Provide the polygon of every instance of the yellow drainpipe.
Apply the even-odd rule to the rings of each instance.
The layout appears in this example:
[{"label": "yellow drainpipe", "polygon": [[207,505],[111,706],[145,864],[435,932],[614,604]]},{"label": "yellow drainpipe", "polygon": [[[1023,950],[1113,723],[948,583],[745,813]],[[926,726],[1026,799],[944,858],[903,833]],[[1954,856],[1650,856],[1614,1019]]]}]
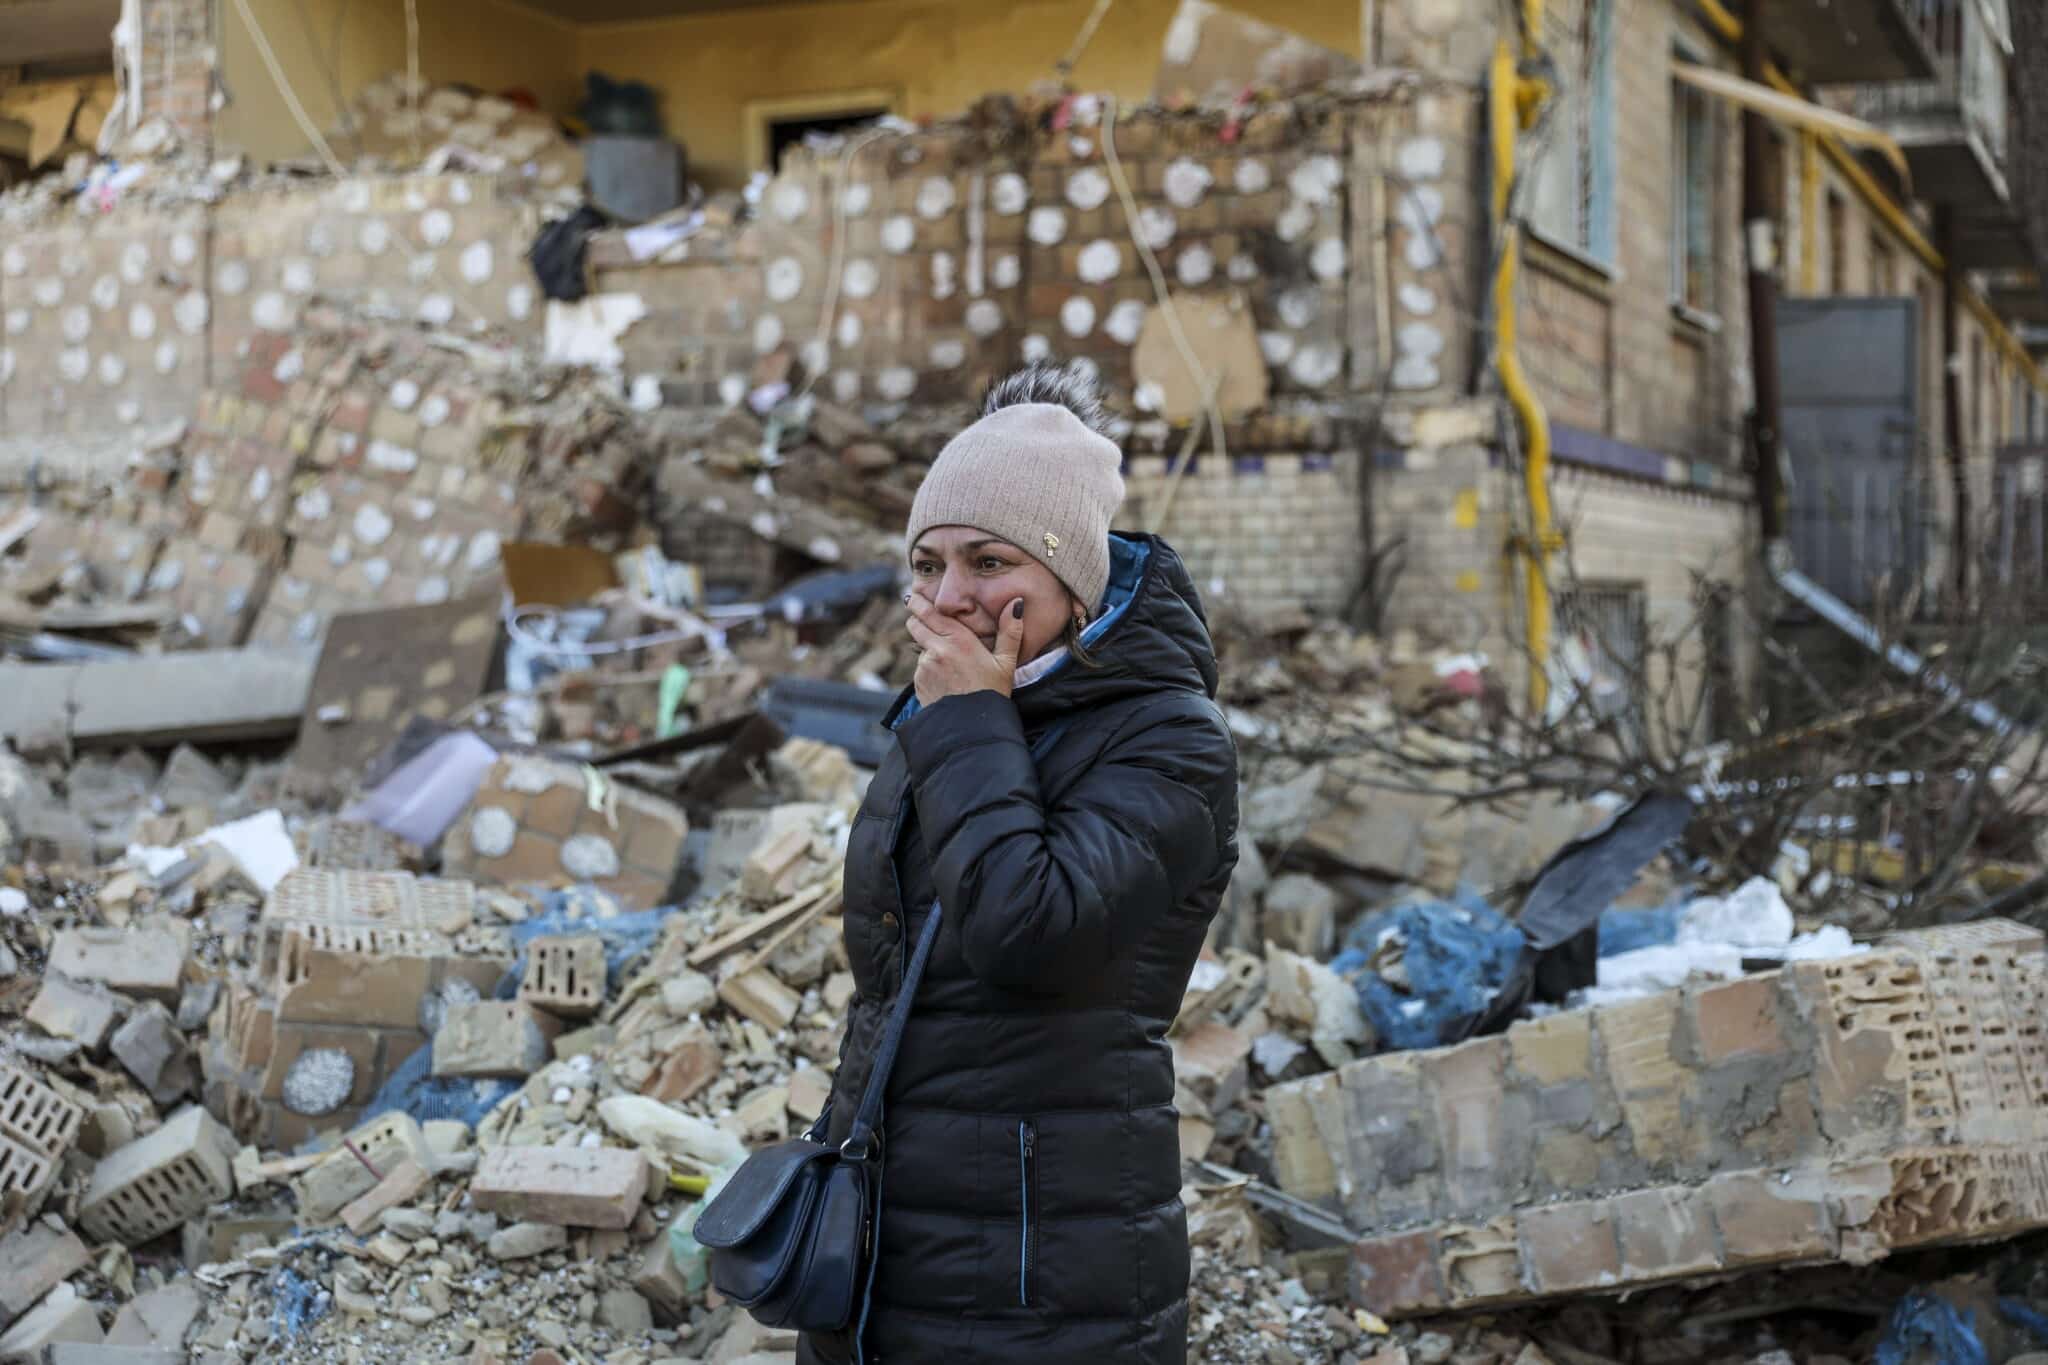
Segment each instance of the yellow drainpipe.
[{"label": "yellow drainpipe", "polygon": [[1800,191],[1801,217],[1800,268],[1802,293],[1811,296],[1820,293],[1818,249],[1821,238],[1822,203],[1819,136],[1810,131],[1803,131],[1800,136]]},{"label": "yellow drainpipe", "polygon": [[[1550,558],[1563,544],[1554,526],[1548,479],[1551,445],[1547,414],[1522,369],[1516,347],[1517,318],[1515,293],[1520,251],[1520,230],[1508,213],[1515,172],[1515,153],[1519,133],[1532,126],[1550,87],[1542,78],[1522,75],[1506,37],[1496,47],[1490,71],[1489,113],[1491,122],[1492,212],[1501,235],[1500,261],[1494,283],[1495,340],[1498,369],[1503,388],[1518,417],[1524,441],[1526,491],[1531,519],[1525,570],[1526,625],[1530,655],[1529,701],[1539,717],[1548,703],[1548,664],[1553,614],[1547,574]],[[1522,51],[1531,58],[1539,52],[1544,0],[1522,0]]]},{"label": "yellow drainpipe", "polygon": [[[1838,173],[1889,229],[1938,276],[1946,273],[1946,262],[1939,251],[1904,211],[1890,197],[1855,157],[1833,138],[1820,139],[1821,150]],[[1963,303],[1982,325],[1995,346],[2016,366],[2036,390],[2048,394],[2048,378],[1984,299],[1973,290],[1965,289]],[[1739,40],[1743,25],[1719,0],[1698,0],[1701,10],[1716,29],[1729,41]],[[1801,93],[1780,68],[1771,63],[1766,73],[1770,83],[1786,94]]]}]

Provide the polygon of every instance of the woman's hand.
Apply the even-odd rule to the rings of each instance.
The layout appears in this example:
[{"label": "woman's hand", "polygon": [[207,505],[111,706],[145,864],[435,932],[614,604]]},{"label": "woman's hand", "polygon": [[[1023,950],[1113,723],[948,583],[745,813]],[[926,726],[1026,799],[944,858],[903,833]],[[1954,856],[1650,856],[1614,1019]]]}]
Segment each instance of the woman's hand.
[{"label": "woman's hand", "polygon": [[961,624],[938,613],[924,597],[912,594],[907,628],[921,655],[914,676],[914,692],[921,705],[930,705],[944,697],[988,690],[1007,696],[1011,695],[1023,635],[1022,598],[1016,600],[1000,614],[994,651]]}]

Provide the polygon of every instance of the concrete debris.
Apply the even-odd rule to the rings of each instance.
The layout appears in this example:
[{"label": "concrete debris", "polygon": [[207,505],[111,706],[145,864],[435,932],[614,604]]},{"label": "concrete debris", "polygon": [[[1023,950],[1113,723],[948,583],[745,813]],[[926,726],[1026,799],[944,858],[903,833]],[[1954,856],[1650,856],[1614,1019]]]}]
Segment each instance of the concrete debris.
[{"label": "concrete debris", "polygon": [[[95,475],[0,503],[0,1362],[453,1359],[786,1365],[795,1343],[723,1303],[676,1235],[704,1185],[823,1112],[856,988],[843,945],[842,857],[884,731],[872,722],[916,667],[901,638],[901,526],[926,467],[1015,349],[1061,348],[1104,381],[1142,520],[1236,516],[1200,485],[1239,476],[1323,490],[1357,434],[1335,400],[1375,346],[1417,350],[1400,374],[1438,370],[1435,324],[1387,325],[1339,286],[1376,213],[1426,251],[1469,105],[1203,0],[1186,0],[1168,28],[1153,108],[1118,112],[1066,89],[985,105],[971,131],[903,128],[869,185],[853,158],[796,147],[756,205],[726,192],[578,248],[584,301],[543,300],[523,261],[544,221],[581,201],[582,152],[522,101],[392,75],[355,93],[333,138],[355,173],[207,161],[204,140],[157,117],[0,201],[6,277],[60,298],[9,314],[1,458],[76,434],[88,379],[130,412]],[[1513,725],[1505,673],[1405,628],[1367,635],[1222,581],[1209,604],[1242,771],[1242,859],[1170,1031],[1191,1248],[1190,1358],[1233,1365],[1603,1365],[1767,1357],[1866,1359],[1874,1342],[1737,1326],[1780,1276],[1838,1274],[1859,1292],[1786,1300],[1867,1305],[1902,1253],[2048,1228],[2043,938],[2011,920],[1897,933],[1909,836],[1827,809],[1754,868],[1667,857],[1614,902],[1669,932],[1607,956],[1603,921],[1573,992],[1527,989],[1458,1046],[1399,1052],[1361,1004],[1370,983],[1419,1008],[1426,944],[1349,937],[1379,914],[1482,901],[1504,922],[1545,861],[1612,811],[1596,774],[1488,770]],[[1491,415],[1387,410],[1380,434],[1451,479]],[[1957,918],[2032,883],[2047,845],[2037,808],[1997,856],[1972,848]],[[93,97],[76,91],[28,120],[39,153],[83,136]],[[1238,458],[1155,479],[1213,408]],[[1484,536],[1496,517],[1476,473],[1431,536]],[[1149,306],[1124,230],[1144,238],[1179,283],[1170,308]],[[833,287],[858,304],[901,277],[932,293],[841,308],[825,347],[808,339]],[[1096,160],[1113,135],[1144,203],[1128,225]],[[1375,21],[1396,37],[1446,23],[1429,5],[1391,6]],[[1375,287],[1420,319],[1436,291],[1398,274]],[[1398,157],[1407,190],[1387,209],[1376,148]],[[547,366],[550,344],[600,363]]]}]

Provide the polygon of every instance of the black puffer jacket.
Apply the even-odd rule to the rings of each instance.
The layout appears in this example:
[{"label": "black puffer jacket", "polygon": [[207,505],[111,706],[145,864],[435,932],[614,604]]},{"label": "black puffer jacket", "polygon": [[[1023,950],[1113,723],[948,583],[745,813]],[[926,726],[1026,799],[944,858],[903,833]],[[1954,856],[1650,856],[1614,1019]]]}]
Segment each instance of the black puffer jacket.
[{"label": "black puffer jacket", "polygon": [[[867,1358],[882,1365],[1184,1365],[1189,1266],[1171,1059],[1163,1040],[1236,859],[1236,756],[1214,697],[1217,667],[1197,595],[1177,555],[1155,538],[1115,537],[1109,612],[1088,637],[1093,668],[1070,661],[1009,699],[990,691],[899,709],[896,744],[878,771],[851,835],[845,879],[845,938],[858,991],[834,1091],[830,1140],[841,1141],[862,1094],[880,1032],[934,893],[945,915],[887,1092],[883,1213]],[[851,1360],[851,1336],[805,1338],[799,1365]]]}]

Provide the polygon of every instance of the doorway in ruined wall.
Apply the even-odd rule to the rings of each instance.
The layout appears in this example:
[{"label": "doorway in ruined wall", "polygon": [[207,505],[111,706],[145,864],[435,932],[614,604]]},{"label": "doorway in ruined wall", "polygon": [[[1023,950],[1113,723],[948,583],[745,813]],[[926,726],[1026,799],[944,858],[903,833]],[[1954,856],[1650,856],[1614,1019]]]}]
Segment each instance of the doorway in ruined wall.
[{"label": "doorway in ruined wall", "polygon": [[896,91],[876,87],[789,98],[748,101],[744,110],[749,171],[777,174],[787,150],[802,145],[809,137],[839,137],[878,118],[899,112],[901,100]]},{"label": "doorway in ruined wall", "polygon": [[1788,533],[1797,566],[1841,600],[1861,610],[1893,609],[1907,600],[1926,573],[1933,521],[1927,512],[1936,470],[1918,457],[1919,302],[1914,298],[1780,298],[1778,306],[1783,440],[1790,510]]}]

